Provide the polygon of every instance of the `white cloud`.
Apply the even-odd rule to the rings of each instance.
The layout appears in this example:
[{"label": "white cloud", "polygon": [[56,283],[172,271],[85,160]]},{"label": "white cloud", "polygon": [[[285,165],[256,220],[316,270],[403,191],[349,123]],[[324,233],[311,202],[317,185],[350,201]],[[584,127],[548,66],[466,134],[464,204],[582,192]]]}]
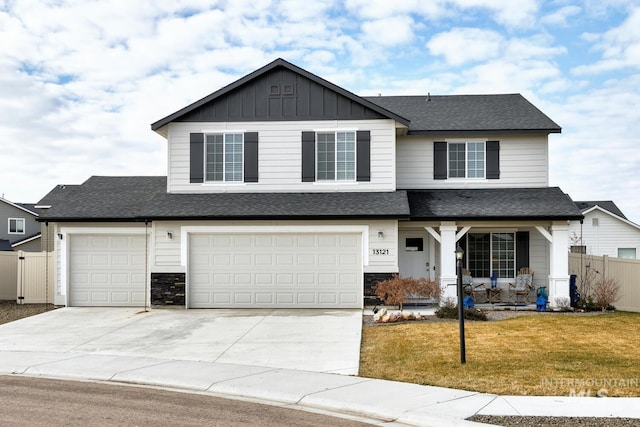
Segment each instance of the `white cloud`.
[{"label": "white cloud", "polygon": [[510,0],[451,0],[451,3],[464,10],[473,9],[487,9],[493,13],[495,21],[500,24],[510,28],[528,28],[534,26],[536,19],[536,15],[539,8],[539,2],[535,0],[520,0],[516,1]]},{"label": "white cloud", "polygon": [[455,28],[450,31],[437,34],[429,40],[426,46],[433,55],[439,55],[444,56],[446,61],[449,65],[458,66],[471,62],[491,59],[500,55],[505,41],[501,35],[494,31],[475,28]]},{"label": "white cloud", "polygon": [[582,12],[582,8],[578,6],[572,5],[562,7],[551,13],[544,16],[540,19],[541,23],[545,25],[558,26],[564,27],[568,25],[568,20],[574,16],[578,15]]},{"label": "white cloud", "polygon": [[383,18],[372,21],[367,21],[362,24],[362,36],[366,44],[371,44],[384,47],[391,47],[410,42],[413,36],[413,32],[412,28],[414,23],[411,17],[407,16],[393,16],[391,17]]},{"label": "white cloud", "polygon": [[594,43],[593,51],[601,53],[602,57],[598,62],[591,64],[584,64],[576,67],[572,70],[575,74],[580,75],[598,73],[617,70],[627,68],[640,68],[640,7],[635,7],[622,24],[603,33],[590,32],[583,35],[584,40]]}]

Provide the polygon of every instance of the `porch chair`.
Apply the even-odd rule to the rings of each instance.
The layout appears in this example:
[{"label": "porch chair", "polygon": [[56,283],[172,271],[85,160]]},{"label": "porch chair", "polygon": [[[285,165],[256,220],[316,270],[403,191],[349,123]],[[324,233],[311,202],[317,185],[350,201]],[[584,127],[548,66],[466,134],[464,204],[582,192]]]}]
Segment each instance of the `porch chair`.
[{"label": "porch chair", "polygon": [[[470,295],[474,302],[475,303],[486,302],[486,289],[483,283],[474,285],[472,277],[469,270],[463,268],[462,272],[462,276],[463,292],[464,296]],[[483,298],[481,301],[478,301],[478,295]]]},{"label": "porch chair", "polygon": [[509,283],[508,293],[509,297],[509,301],[515,303],[521,302],[526,304],[530,299],[531,293],[534,291],[533,278],[534,271],[529,268],[525,267],[519,270],[514,283]]}]

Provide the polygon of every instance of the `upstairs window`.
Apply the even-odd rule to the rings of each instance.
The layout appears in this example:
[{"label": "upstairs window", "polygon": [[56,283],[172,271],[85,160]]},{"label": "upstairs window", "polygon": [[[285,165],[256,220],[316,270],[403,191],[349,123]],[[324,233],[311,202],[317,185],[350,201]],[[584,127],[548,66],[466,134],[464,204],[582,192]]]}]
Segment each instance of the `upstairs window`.
[{"label": "upstairs window", "polygon": [[463,143],[448,143],[449,165],[449,178],[458,178],[481,179],[485,178],[485,142],[467,142]]},{"label": "upstairs window", "polygon": [[356,181],[356,136],[355,132],[318,132],[316,136],[317,157],[317,181]]},{"label": "upstairs window", "polygon": [[205,139],[205,181],[210,182],[243,182],[243,133],[230,133],[228,134],[206,134]]},{"label": "upstairs window", "polygon": [[500,141],[463,141],[455,140],[453,141],[434,141],[433,166],[434,180],[461,179],[484,179],[489,180],[500,179]]},{"label": "upstairs window", "polygon": [[8,233],[11,234],[25,234],[25,220],[22,218],[9,218],[8,223]]}]

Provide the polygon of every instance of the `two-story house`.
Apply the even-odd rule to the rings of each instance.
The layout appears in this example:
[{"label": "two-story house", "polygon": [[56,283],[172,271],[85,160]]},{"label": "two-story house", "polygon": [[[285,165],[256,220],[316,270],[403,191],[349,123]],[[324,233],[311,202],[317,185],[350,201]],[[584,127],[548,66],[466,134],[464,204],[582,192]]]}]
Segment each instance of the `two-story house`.
[{"label": "two-story house", "polygon": [[486,281],[495,273],[504,287],[523,265],[534,269],[536,286],[547,286],[551,299],[569,296],[567,262],[568,221],[582,217],[572,200],[558,188],[548,187],[548,134],[560,132],[560,127],[520,95],[360,97],[280,58],[229,85],[156,122],[150,128],[168,140],[168,177],[92,177],[80,186],[58,186],[39,203],[50,207],[41,216],[47,227],[54,227],[57,277],[56,305],[117,305],[170,304],[196,308],[249,307],[363,307],[363,297],[375,282],[394,273],[438,279],[449,296],[455,296],[456,269],[454,252],[458,242],[465,250],[465,264],[477,281]]},{"label": "two-story house", "polygon": [[38,210],[34,204],[20,203],[13,203],[0,197],[0,246],[1,250],[21,250],[31,252],[41,251],[40,236],[40,225],[36,220],[39,214]]}]

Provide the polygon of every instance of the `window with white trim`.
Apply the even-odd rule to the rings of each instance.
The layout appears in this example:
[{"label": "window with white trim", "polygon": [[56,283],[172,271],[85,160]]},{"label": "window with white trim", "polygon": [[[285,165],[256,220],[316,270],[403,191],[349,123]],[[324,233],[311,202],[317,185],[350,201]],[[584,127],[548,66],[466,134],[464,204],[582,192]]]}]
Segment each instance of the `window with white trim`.
[{"label": "window with white trim", "polygon": [[467,250],[468,269],[473,277],[490,277],[494,273],[499,278],[515,278],[515,233],[511,232],[503,233],[468,233]]},{"label": "window with white trim", "polygon": [[486,151],[485,142],[465,142],[457,143],[448,143],[448,178],[484,179],[486,175]]},{"label": "window with white trim", "polygon": [[337,131],[335,132],[316,132],[316,141],[317,161],[316,168],[318,181],[356,181],[356,133],[353,131]]},{"label": "window with white trim", "polygon": [[11,234],[25,234],[25,219],[23,218],[9,218],[8,221],[8,233]]},{"label": "window with white trim", "polygon": [[636,248],[618,248],[617,250],[618,254],[618,258],[635,259],[636,259]]},{"label": "window with white trim", "polygon": [[243,133],[226,133],[224,134],[209,134],[205,135],[205,181],[210,182],[243,182]]}]

